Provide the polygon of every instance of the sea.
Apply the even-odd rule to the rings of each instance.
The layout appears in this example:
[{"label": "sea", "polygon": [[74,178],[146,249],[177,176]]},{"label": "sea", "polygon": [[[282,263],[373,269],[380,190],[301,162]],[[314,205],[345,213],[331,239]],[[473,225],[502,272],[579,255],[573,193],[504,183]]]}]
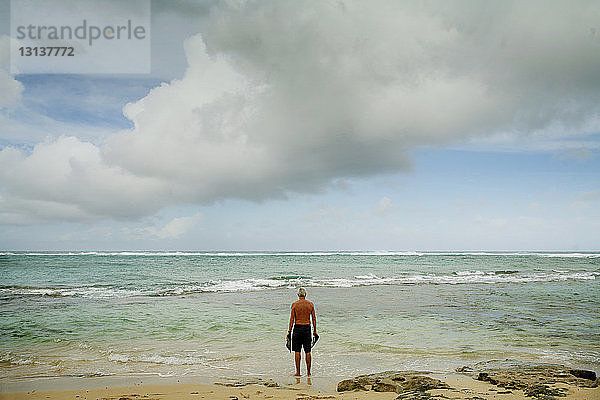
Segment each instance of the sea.
[{"label": "sea", "polygon": [[488,252],[29,252],[5,252],[0,253],[0,384],[13,380],[59,377],[133,376],[231,378],[250,376],[274,378],[294,373],[293,356],[284,345],[291,303],[297,299],[297,288],[305,287],[316,308],[319,339],[313,350],[313,375],[334,379],[387,370],[422,370],[445,371],[490,360],[514,360],[520,362],[556,363],[600,372],[600,253]]}]

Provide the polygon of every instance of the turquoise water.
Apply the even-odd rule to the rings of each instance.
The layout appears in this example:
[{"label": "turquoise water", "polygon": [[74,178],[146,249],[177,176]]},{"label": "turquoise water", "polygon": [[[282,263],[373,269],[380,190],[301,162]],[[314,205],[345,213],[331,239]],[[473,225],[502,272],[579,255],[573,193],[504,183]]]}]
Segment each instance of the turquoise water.
[{"label": "turquoise water", "polygon": [[149,374],[161,376],[228,376],[253,375],[282,376],[293,372],[292,358],[283,345],[291,306],[297,286],[305,286],[316,308],[321,339],[313,351],[314,375],[340,377],[389,369],[422,369],[447,370],[478,361],[507,358],[524,361],[556,362],[600,371],[600,254],[500,253],[283,253],[20,253],[4,252],[0,254],[0,379],[28,376],[68,376]]}]

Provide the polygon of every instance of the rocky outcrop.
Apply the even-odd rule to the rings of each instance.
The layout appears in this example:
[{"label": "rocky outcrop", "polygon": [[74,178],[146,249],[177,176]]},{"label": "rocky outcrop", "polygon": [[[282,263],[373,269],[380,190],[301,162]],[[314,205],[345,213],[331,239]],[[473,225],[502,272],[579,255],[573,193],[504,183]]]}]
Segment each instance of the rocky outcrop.
[{"label": "rocky outcrop", "polygon": [[477,380],[488,382],[493,385],[510,390],[522,390],[525,396],[541,399],[550,399],[566,396],[567,389],[553,386],[559,383],[588,388],[598,387],[599,381],[594,371],[571,369],[560,365],[519,363],[506,361],[486,362],[469,367],[457,368],[457,372],[473,374]]},{"label": "rocky outcrop", "polygon": [[[390,371],[381,373],[359,376],[339,382],[337,392],[357,391],[393,392],[398,394],[395,400],[428,400],[444,398],[455,398],[447,396],[463,395],[467,393],[472,399],[482,399],[492,393],[494,395],[516,393],[518,396],[541,400],[554,400],[566,396],[570,387],[593,388],[599,387],[600,380],[593,371],[573,369],[559,365],[522,363],[508,360],[502,361],[490,361],[460,368],[456,371],[468,375],[478,380],[487,382],[502,389],[497,389],[490,386],[482,392],[474,392],[474,388],[452,388],[434,376],[444,379],[444,375],[426,372],[408,371]],[[447,389],[443,391],[437,391],[433,389]],[[595,396],[599,393],[594,389]]]},{"label": "rocky outcrop", "polygon": [[440,380],[426,376],[428,372],[418,372],[410,371],[406,372],[392,371],[367,375],[362,375],[352,379],[348,379],[340,382],[337,387],[337,392],[350,391],[362,391],[391,392],[402,394],[410,393],[412,395],[416,393],[423,393],[429,390],[436,389],[449,389],[450,387]]},{"label": "rocky outcrop", "polygon": [[569,369],[569,373],[579,378],[595,381],[597,381],[597,377],[595,372],[586,370],[573,369]]},{"label": "rocky outcrop", "polygon": [[278,383],[271,379],[253,378],[245,378],[243,379],[214,382],[215,385],[225,386],[232,387],[241,387],[249,385],[261,385],[267,387],[279,387]]}]

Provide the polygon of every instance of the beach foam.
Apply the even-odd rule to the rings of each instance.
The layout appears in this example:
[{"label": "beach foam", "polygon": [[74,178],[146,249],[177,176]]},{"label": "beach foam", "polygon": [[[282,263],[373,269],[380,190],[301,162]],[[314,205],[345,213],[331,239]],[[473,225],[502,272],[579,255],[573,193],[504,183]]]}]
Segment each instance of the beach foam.
[{"label": "beach foam", "polygon": [[244,291],[257,291],[295,287],[299,286],[316,287],[348,288],[358,286],[389,285],[421,285],[498,284],[515,284],[537,282],[551,282],[596,280],[600,272],[571,272],[559,270],[549,272],[539,272],[497,271],[490,272],[476,271],[457,271],[451,274],[444,275],[426,274],[416,274],[386,277],[380,277],[373,274],[361,275],[345,278],[336,278],[332,277],[314,278],[300,277],[295,275],[273,279],[263,279],[253,278],[234,280],[212,280],[190,284],[178,285],[166,284],[144,289],[138,288],[127,288],[108,286],[42,287],[0,286],[0,297],[23,296],[100,298],[121,298],[147,296],[178,296],[205,293],[226,293]]}]

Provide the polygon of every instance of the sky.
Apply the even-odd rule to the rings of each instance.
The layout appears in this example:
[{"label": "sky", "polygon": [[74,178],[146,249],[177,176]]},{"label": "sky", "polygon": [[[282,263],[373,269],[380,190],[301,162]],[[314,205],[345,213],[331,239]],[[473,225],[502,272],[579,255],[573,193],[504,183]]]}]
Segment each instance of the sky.
[{"label": "sky", "polygon": [[190,250],[205,251],[418,250],[599,251],[600,245],[600,3],[594,1],[434,1],[412,2],[382,1],[151,1],[151,72],[146,74],[10,74],[10,1],[0,0],[0,250]]}]

